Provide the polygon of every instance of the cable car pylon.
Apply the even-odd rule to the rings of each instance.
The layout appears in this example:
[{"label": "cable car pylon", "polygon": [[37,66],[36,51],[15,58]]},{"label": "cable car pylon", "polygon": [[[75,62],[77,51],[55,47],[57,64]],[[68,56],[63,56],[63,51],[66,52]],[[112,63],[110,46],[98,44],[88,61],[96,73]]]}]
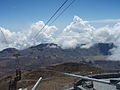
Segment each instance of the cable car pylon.
[{"label": "cable car pylon", "polygon": [[10,79],[9,84],[9,90],[17,90],[17,82],[21,80],[21,72],[19,60],[20,53],[16,53],[12,55],[15,57],[16,68],[15,66],[16,70],[15,72],[17,73],[15,73],[15,77]]}]

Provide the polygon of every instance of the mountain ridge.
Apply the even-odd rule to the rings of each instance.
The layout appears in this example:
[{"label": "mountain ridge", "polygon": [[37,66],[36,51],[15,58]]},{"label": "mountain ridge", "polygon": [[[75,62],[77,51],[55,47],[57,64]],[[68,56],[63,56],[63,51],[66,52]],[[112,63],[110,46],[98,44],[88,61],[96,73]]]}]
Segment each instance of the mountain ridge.
[{"label": "mountain ridge", "polygon": [[[44,43],[44,44],[40,44],[35,46],[31,46],[31,47],[22,50],[19,50],[15,48],[7,48],[1,51],[0,52],[1,55],[2,53],[14,53],[14,52],[21,52],[28,49],[38,49],[38,50],[43,50],[43,49],[52,48],[53,49],[53,48],[57,48],[62,50],[86,49],[87,50],[87,49],[94,48],[94,47],[98,48],[103,55],[109,55],[110,53],[109,50],[115,47],[115,46],[113,43],[98,43],[93,45],[93,46],[91,46],[90,48],[82,48],[80,46],[83,46],[83,45],[79,45],[76,48],[67,48],[67,49],[63,49],[59,46],[57,44],[54,44],[54,43]],[[84,45],[85,45],[85,44]]]},{"label": "mountain ridge", "polygon": [[[45,44],[40,44],[36,46],[33,46],[29,48],[22,50],[18,50],[13,48],[9,48],[4,50],[0,52],[0,69],[1,73],[0,77],[1,77],[9,73],[9,72],[14,70],[16,65],[15,60],[16,60],[14,56],[13,55],[17,53],[20,53],[19,60],[19,66],[20,66],[22,70],[29,70],[40,67],[47,66],[54,64],[56,64],[68,62],[83,62],[91,60],[93,61],[96,60],[96,57],[93,59],[94,56],[99,56],[101,57],[109,54],[109,50],[115,46],[110,46],[110,44],[108,43],[104,43],[96,44],[89,48],[80,48],[79,46],[75,48],[69,49],[63,49],[59,46],[57,44],[51,43],[47,43]],[[101,58],[98,58],[98,60],[100,59],[101,61]],[[103,51],[101,50],[105,50],[105,52]],[[107,48],[107,49],[104,48],[108,47]],[[102,59],[105,60],[105,58]]]}]

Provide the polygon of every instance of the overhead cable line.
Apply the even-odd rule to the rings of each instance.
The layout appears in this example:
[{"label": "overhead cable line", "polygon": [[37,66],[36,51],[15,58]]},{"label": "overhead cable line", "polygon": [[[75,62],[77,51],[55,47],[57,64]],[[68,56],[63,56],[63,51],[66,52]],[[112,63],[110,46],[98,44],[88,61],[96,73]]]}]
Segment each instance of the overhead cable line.
[{"label": "overhead cable line", "polygon": [[64,2],[56,11],[48,20],[45,24],[35,36],[34,38],[35,38],[39,35],[40,31],[42,31],[45,27],[52,19],[60,10],[68,1],[69,0],[65,0]]},{"label": "overhead cable line", "polygon": [[[63,13],[75,2],[75,0],[71,0],[73,1],[64,9],[63,10],[51,23],[48,25],[52,25]],[[48,27],[44,30],[46,31]]]},{"label": "overhead cable line", "polygon": [[0,30],[2,34],[6,44],[8,45],[8,42],[6,37],[3,31],[0,29]]},{"label": "overhead cable line", "polygon": [[74,0],[72,0],[72,2],[60,13],[49,25],[53,24],[65,11],[76,1]]}]

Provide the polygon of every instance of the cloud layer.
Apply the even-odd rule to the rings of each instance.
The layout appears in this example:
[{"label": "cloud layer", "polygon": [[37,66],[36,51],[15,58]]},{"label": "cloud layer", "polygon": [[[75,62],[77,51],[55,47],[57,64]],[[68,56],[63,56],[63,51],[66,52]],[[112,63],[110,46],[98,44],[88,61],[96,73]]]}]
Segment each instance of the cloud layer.
[{"label": "cloud layer", "polygon": [[[52,41],[54,32],[58,29],[54,26],[46,26],[44,30],[40,32],[39,36],[35,38],[35,36],[40,30],[44,25],[44,22],[43,21],[39,21],[31,25],[29,29],[28,30],[24,30],[20,32],[11,32],[10,30],[0,27],[0,31],[1,31],[4,32],[2,33],[0,32],[0,51],[1,50],[7,47],[13,47],[19,49],[23,49],[29,47],[33,45],[37,45],[38,44]],[[3,34],[4,33],[7,40],[8,44],[6,43],[4,37],[3,38]]]},{"label": "cloud layer", "polygon": [[89,23],[113,23],[120,22],[120,19],[104,19],[102,20],[97,20],[89,21]]},{"label": "cloud layer", "polygon": [[[80,18],[81,17],[75,16],[74,15],[73,21],[62,30],[59,29],[55,26],[47,26],[41,31],[40,32],[41,28],[46,24],[42,21],[39,21],[33,24],[32,24],[28,30],[24,30],[20,32],[12,32],[9,30],[2,27],[0,27],[0,29],[5,35],[9,44],[9,46],[6,43],[2,33],[0,31],[0,50],[1,50],[7,47],[13,47],[20,49],[23,49],[29,47],[33,45],[36,45],[42,43],[47,43],[45,42],[51,43],[55,43],[62,47],[63,48],[74,48],[78,45],[82,44],[86,44],[86,45],[82,47],[87,48],[88,48],[92,45],[96,43],[103,42],[101,43],[108,42],[112,42],[119,48],[111,50],[113,54],[110,58],[114,58],[115,60],[115,57],[119,56],[120,48],[120,23],[116,23],[115,25],[111,26],[108,25],[97,28],[91,25],[89,21],[85,21]],[[39,31],[39,34],[36,38],[35,36]],[[59,31],[61,31],[61,33],[56,33]],[[118,59],[117,57],[116,59]]]}]

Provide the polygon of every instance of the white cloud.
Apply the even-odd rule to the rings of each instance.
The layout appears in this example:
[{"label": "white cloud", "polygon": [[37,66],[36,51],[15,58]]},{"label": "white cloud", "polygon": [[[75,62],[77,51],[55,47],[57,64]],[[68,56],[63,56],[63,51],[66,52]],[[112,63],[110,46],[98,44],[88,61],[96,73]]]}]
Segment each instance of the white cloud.
[{"label": "white cloud", "polygon": [[45,26],[48,28],[46,28],[42,31],[40,33],[39,37],[35,38],[34,39],[35,34],[39,32],[39,30],[43,27],[44,23],[43,21],[40,21],[36,22],[37,23],[31,25],[31,27],[27,30],[26,30],[19,32],[11,32],[10,30],[0,27],[0,29],[4,34],[5,35],[7,40],[9,44],[9,46],[5,43],[2,42],[6,40],[3,38],[3,34],[1,32],[0,35],[0,50],[5,49],[7,47],[13,47],[19,49],[23,49],[29,47],[33,45],[35,45],[39,44],[43,42],[49,42],[53,40],[53,37],[52,37],[54,33],[57,29],[55,26]]},{"label": "white cloud", "polygon": [[[87,23],[88,22],[83,20],[77,16],[76,15],[73,19],[73,22],[72,22],[67,26],[66,27],[61,34],[57,37],[56,36],[55,43],[56,43],[63,47],[63,48],[68,47],[66,46],[71,47],[72,47],[72,48],[78,45],[79,43],[79,45],[82,44],[88,44],[92,42],[92,37],[91,39],[92,32],[95,28],[89,24]],[[65,47],[64,46],[65,44]]]},{"label": "white cloud", "polygon": [[76,39],[72,39],[70,40],[64,40],[62,44],[62,48],[64,49],[71,48],[75,48],[77,46],[77,42],[78,43]]}]

